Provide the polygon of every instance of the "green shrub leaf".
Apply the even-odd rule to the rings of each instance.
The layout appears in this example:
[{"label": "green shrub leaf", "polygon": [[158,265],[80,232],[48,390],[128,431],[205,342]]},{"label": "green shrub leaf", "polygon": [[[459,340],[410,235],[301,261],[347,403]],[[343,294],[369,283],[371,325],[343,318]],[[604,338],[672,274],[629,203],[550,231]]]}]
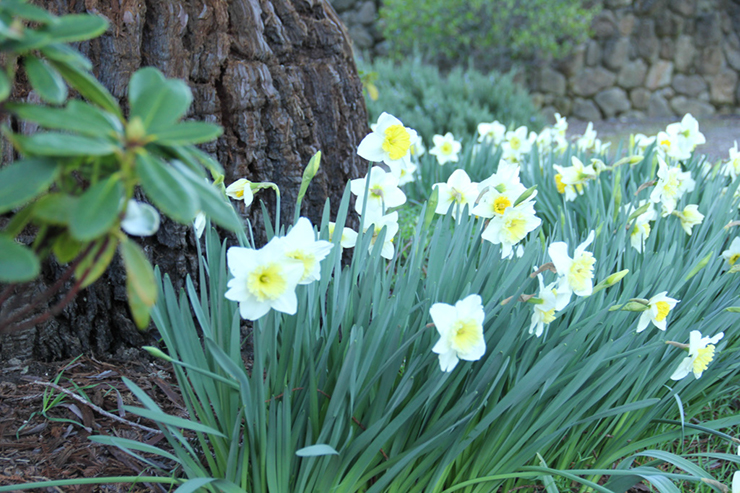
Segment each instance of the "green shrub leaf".
[{"label": "green shrub leaf", "polygon": [[87,71],[92,70],[92,64],[89,60],[76,50],[67,45],[60,43],[52,43],[40,49],[41,53],[47,58],[54,61],[69,65],[73,65],[82,70]]},{"label": "green shrub leaf", "polygon": [[131,111],[130,117],[140,117],[146,129],[153,133],[158,133],[179,120],[186,112],[192,101],[192,93],[185,82],[175,79],[165,79],[159,70],[150,67],[138,70],[132,77],[129,86],[129,100]]},{"label": "green shrub leaf", "polygon": [[0,70],[0,102],[7,100],[10,95],[11,88],[11,84],[9,79],[7,75],[4,71]]},{"label": "green shrub leaf", "polygon": [[83,245],[72,237],[67,231],[66,231],[57,238],[52,247],[52,251],[60,264],[65,264],[73,260],[81,251]]},{"label": "green shrub leaf", "polygon": [[66,108],[53,108],[31,104],[21,103],[8,104],[7,108],[22,119],[34,122],[47,129],[62,130],[80,133],[92,137],[103,137],[122,132],[122,125],[114,116],[88,103],[77,100],[71,100]]},{"label": "green shrub leaf", "polygon": [[136,171],[141,180],[141,184],[149,199],[168,216],[181,223],[188,224],[193,220],[200,208],[200,202],[195,190],[177,170],[160,159],[147,153],[138,155],[136,161]]},{"label": "green shrub leaf", "polygon": [[78,135],[55,132],[45,132],[28,136],[14,135],[13,139],[23,153],[41,156],[69,157],[78,156],[104,156],[114,153],[119,147],[106,140]]},{"label": "green shrub leaf", "polygon": [[118,245],[118,241],[114,235],[108,235],[107,237],[101,238],[96,241],[91,251],[78,265],[75,270],[75,278],[80,279],[85,278],[81,285],[82,288],[87,287],[99,278],[105,271],[112,260]]},{"label": "green shrub leaf", "polygon": [[32,250],[25,246],[17,242],[12,238],[5,235],[0,235],[0,282],[8,283],[23,282],[34,279],[40,273],[40,264],[39,260]]},{"label": "green shrub leaf", "polygon": [[205,122],[188,121],[164,128],[152,136],[155,142],[161,145],[178,145],[197,144],[211,141],[220,136],[223,132],[223,128],[217,125]]},{"label": "green shrub leaf", "polygon": [[111,176],[106,180],[99,182],[88,189],[80,198],[72,212],[70,223],[70,232],[77,240],[86,241],[94,239],[102,235],[111,228],[117,219],[124,196],[124,189],[117,176]]},{"label": "green shrub leaf", "polygon": [[60,73],[71,87],[78,91],[82,96],[92,103],[97,105],[113,114],[119,119],[123,118],[120,108],[117,101],[103,85],[88,72],[75,65],[63,62],[52,60],[51,63]]},{"label": "green shrub leaf", "polygon": [[54,22],[47,25],[44,31],[56,42],[74,42],[87,40],[98,36],[104,33],[109,25],[104,18],[98,16],[85,14],[72,14],[56,18]]},{"label": "green shrub leaf", "polygon": [[24,67],[28,76],[31,85],[43,100],[52,104],[62,104],[66,99],[68,94],[66,85],[61,75],[46,62],[34,56],[28,56],[24,58]]},{"label": "green shrub leaf", "polygon": [[33,211],[34,217],[46,223],[58,225],[66,225],[69,223],[72,210],[75,208],[78,198],[76,197],[62,193],[51,193],[42,197],[34,204]]},{"label": "green shrub leaf", "polygon": [[133,241],[127,239],[121,242],[121,253],[127,273],[127,286],[130,285],[132,290],[138,295],[141,300],[149,306],[153,306],[154,302],[156,301],[157,293],[153,269],[141,247]]},{"label": "green shrub leaf", "polygon": [[203,212],[219,225],[232,231],[238,231],[243,227],[242,222],[231,205],[215,187],[193,172],[186,166],[178,162],[174,162],[175,167],[193,188],[195,190],[200,202],[200,206]]},{"label": "green shrub leaf", "polygon": [[31,200],[38,195],[47,190],[53,181],[57,178],[59,171],[59,166],[50,160],[41,158],[30,158],[12,163],[0,170],[0,213],[6,212]]}]

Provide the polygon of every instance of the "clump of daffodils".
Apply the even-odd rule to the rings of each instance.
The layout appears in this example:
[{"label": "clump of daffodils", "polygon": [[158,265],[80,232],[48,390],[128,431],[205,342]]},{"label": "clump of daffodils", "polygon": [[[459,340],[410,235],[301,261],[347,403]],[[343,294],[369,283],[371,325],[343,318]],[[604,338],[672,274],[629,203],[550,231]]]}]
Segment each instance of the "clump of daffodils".
[{"label": "clump of daffodils", "polygon": [[561,241],[552,243],[548,248],[548,253],[557,271],[558,277],[558,292],[566,293],[573,293],[579,296],[589,296],[593,290],[593,279],[594,275],[593,271],[596,260],[591,252],[585,250],[593,242],[595,234],[591,231],[587,239],[576,248],[572,259],[568,254],[568,245]]},{"label": "clump of daffodils", "polygon": [[672,158],[678,160],[685,160],[690,158],[692,153],[698,145],[704,144],[706,141],[705,137],[699,130],[698,121],[690,114],[686,114],[680,122],[669,124],[664,132],[659,132],[656,139],[658,152],[662,158]]},{"label": "clump of daffodils", "polygon": [[681,362],[670,378],[673,380],[681,380],[689,374],[693,372],[695,379],[700,378],[714,358],[715,350],[715,346],[723,337],[725,333],[721,332],[713,337],[702,337],[701,331],[691,331],[688,345],[668,341],[667,343],[687,350],[689,354]]},{"label": "clump of daffodils", "polygon": [[695,182],[691,177],[691,171],[683,172],[679,166],[669,166],[662,158],[658,157],[658,170],[657,175],[658,179],[656,184],[650,195],[650,200],[654,203],[660,203],[662,206],[662,214],[664,217],[671,214],[675,210],[677,203],[685,193],[693,191],[695,187]]},{"label": "clump of daffodils", "polygon": [[483,332],[483,323],[485,316],[481,297],[475,293],[452,305],[441,303],[434,303],[430,309],[430,315],[440,338],[433,348],[433,352],[439,355],[439,362],[441,370],[445,372],[451,372],[456,366],[460,360],[475,361],[481,358],[485,353],[486,347]]},{"label": "clump of daffodils", "polygon": [[544,333],[544,326],[552,322],[555,318],[555,313],[561,311],[568,305],[571,296],[570,292],[558,291],[556,282],[551,283],[545,287],[542,274],[538,274],[539,288],[539,292],[537,297],[529,300],[534,302],[529,333],[539,337]]}]

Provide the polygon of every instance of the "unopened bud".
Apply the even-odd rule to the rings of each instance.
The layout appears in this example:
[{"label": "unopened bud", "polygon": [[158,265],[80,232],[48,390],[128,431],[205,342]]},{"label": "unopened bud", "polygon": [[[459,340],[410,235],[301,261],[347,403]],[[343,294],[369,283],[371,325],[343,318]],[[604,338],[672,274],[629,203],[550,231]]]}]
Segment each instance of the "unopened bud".
[{"label": "unopened bud", "polygon": [[159,349],[155,347],[149,346],[144,346],[143,349],[149,353],[153,357],[161,359],[168,362],[173,362],[172,358]]}]

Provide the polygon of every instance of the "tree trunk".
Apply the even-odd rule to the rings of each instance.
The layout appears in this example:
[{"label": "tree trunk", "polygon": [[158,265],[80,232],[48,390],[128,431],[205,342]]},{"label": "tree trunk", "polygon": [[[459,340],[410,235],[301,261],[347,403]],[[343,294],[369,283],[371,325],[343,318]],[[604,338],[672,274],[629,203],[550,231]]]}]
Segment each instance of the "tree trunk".
[{"label": "tree trunk", "polygon": [[[93,61],[95,74],[114,95],[124,102],[130,75],[141,66],[155,66],[169,76],[188,80],[195,99],[187,118],[219,123],[226,129],[218,141],[203,146],[226,168],[226,185],[243,176],[252,181],[272,181],[281,188],[282,218],[291,218],[303,170],[311,156],[320,149],[323,153],[322,166],[303,201],[302,214],[318,222],[326,198],[330,198],[335,212],[347,180],[365,173],[355,149],[367,130],[366,111],[347,33],[327,0],[84,0],[59,0],[36,2],[57,14],[89,12],[107,17],[111,27],[105,35],[78,48]],[[46,359],[63,358],[83,353],[94,354],[118,353],[143,342],[146,336],[138,332],[131,321],[125,299],[122,267],[117,260],[106,275],[82,293],[53,321],[25,332],[0,338],[0,356],[4,359],[14,356]],[[152,261],[179,282],[195,267],[194,238],[190,229],[167,221],[145,248]],[[256,224],[261,224],[260,199],[274,211],[274,193],[267,190],[258,193],[251,212],[242,210]],[[46,284],[53,282],[60,269],[49,265],[44,272]]]}]

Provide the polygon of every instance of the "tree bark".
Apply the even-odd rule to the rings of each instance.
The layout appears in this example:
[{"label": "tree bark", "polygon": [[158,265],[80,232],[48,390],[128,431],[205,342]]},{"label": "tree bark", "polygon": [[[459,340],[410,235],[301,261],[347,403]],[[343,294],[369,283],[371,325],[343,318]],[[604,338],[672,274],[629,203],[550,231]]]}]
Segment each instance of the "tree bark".
[{"label": "tree bark", "polygon": [[[57,14],[87,12],[107,17],[111,27],[104,36],[77,47],[93,61],[95,75],[123,104],[130,76],[141,66],[156,66],[167,76],[187,80],[195,98],[187,118],[221,124],[226,131],[217,141],[203,146],[225,166],[227,184],[243,176],[252,181],[272,181],[281,189],[282,217],[291,220],[304,166],[316,151],[322,150],[322,166],[303,200],[302,213],[316,222],[320,219],[326,197],[336,211],[347,180],[364,174],[364,166],[355,151],[360,140],[368,132],[366,111],[347,33],[327,0],[73,0],[36,2]],[[123,270],[117,260],[105,276],[81,293],[55,320],[29,331],[0,338],[0,356],[4,359],[14,356],[52,359],[87,354],[118,353],[143,342],[147,336],[138,332],[130,320],[123,287]],[[145,248],[152,261],[181,283],[195,265],[194,240],[191,229],[167,221]],[[261,190],[250,211],[240,210],[259,228],[262,215],[257,201],[264,200],[270,211],[274,211],[274,193]],[[53,282],[60,271],[57,266],[46,266],[44,281],[36,291]]]}]

